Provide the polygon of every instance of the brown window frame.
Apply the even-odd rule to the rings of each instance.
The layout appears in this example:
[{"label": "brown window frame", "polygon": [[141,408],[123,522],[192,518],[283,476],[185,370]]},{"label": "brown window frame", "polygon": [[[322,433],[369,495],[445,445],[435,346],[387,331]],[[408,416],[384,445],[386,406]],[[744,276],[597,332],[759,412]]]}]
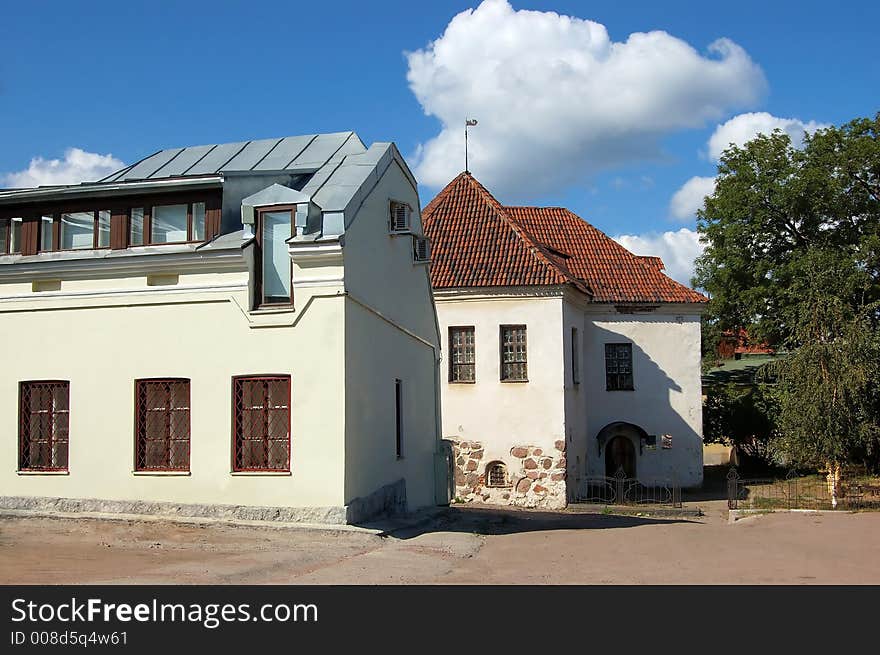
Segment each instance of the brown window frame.
[{"label": "brown window frame", "polygon": [[[104,246],[99,245],[100,226],[99,217],[100,212],[109,212],[111,218],[108,227],[112,231],[112,222],[113,210],[106,206],[99,209],[67,209],[51,212],[38,212],[38,252],[72,252],[90,250],[106,250],[111,248],[111,236],[108,232],[108,244]],[[92,213],[92,248],[61,248],[61,215],[74,213]],[[52,244],[49,250],[43,249],[42,238],[43,218],[52,218]]]},{"label": "brown window frame", "polygon": [[[206,199],[194,198],[190,200],[180,200],[164,202],[154,202],[150,204],[132,204],[128,209],[129,224],[128,229],[128,240],[131,241],[131,210],[137,208],[143,208],[144,212],[143,236],[145,245],[174,245],[198,243],[202,243],[208,240],[208,219],[207,215],[209,203]],[[187,238],[183,241],[170,241],[154,242],[152,232],[154,211],[156,207],[174,206],[187,204]],[[204,228],[205,236],[202,240],[193,238],[193,221],[194,217],[193,206],[200,203],[205,204],[205,223]]]},{"label": "brown window frame", "polygon": [[[448,369],[448,382],[454,384],[474,384],[476,380],[476,357],[475,326],[449,326],[448,333],[449,364]],[[470,334],[470,344],[466,341],[459,344],[455,344],[455,337],[457,333],[465,336]],[[470,377],[460,375],[463,370],[470,370]],[[457,356],[461,357],[466,361],[456,361]]]},{"label": "brown window frame", "polygon": [[[291,420],[292,409],[291,405],[292,391],[292,385],[291,376],[286,374],[269,374],[265,375],[244,375],[232,377],[232,442],[231,465],[233,472],[260,472],[289,473],[291,469],[292,447]],[[263,399],[264,403],[262,409],[265,415],[265,440],[266,466],[245,466],[241,464],[243,457],[243,451],[240,447],[240,443],[244,441],[242,434],[242,417],[241,413],[243,409],[240,405],[243,394],[238,386],[246,383],[259,381],[265,384]],[[269,467],[269,424],[271,417],[271,410],[286,409],[286,420],[287,434],[286,438],[287,458],[285,468]],[[268,385],[272,382],[286,382],[286,406],[272,408],[268,407]]]},{"label": "brown window frame", "polygon": [[[191,464],[191,417],[192,413],[191,396],[191,380],[187,378],[143,378],[135,380],[135,452],[134,471],[139,472],[189,472]],[[152,385],[165,385],[167,401],[163,412],[165,432],[163,438],[166,443],[166,464],[162,466],[148,466],[147,461],[147,442],[160,440],[148,438],[146,420],[149,413],[160,411],[146,407],[148,388]],[[171,425],[175,410],[186,410],[186,439],[173,438]],[[172,466],[172,445],[174,441],[186,443],[185,465]],[[172,407],[173,394],[170,385],[181,385],[185,385],[186,395],[186,407]]]},{"label": "brown window frame", "polygon": [[16,218],[21,223],[23,229],[24,221],[24,217],[20,215],[10,214],[4,214],[0,216],[0,233],[5,237],[2,241],[3,246],[0,250],[0,256],[6,255],[23,254],[22,233],[19,234],[19,251],[12,251],[13,222]]},{"label": "brown window frame", "polygon": [[[499,325],[500,382],[509,383],[517,383],[528,382],[528,350],[527,325],[522,324]],[[512,332],[517,331],[521,331],[523,335],[523,354],[522,359],[513,359],[509,361],[505,361],[505,333],[509,331]],[[523,368],[523,373],[522,377],[512,377],[506,371],[507,366],[511,366],[521,364]]]},{"label": "brown window frame", "polygon": [[[0,219],[9,219],[8,237],[11,237],[11,218],[22,218],[22,229],[20,250],[22,254],[37,254],[41,252],[72,252],[94,250],[118,250],[132,247],[131,238],[131,209],[144,208],[144,243],[134,247],[147,246],[182,245],[206,243],[220,234],[222,219],[222,193],[219,189],[194,191],[181,191],[54,202],[33,206],[3,208],[0,212]],[[154,206],[187,204],[187,237],[186,241],[154,242],[152,235],[152,219]],[[78,212],[91,213],[93,217],[92,248],[60,249],[61,214]],[[98,213],[102,211],[110,211],[110,237],[108,246],[99,246]],[[198,203],[205,203],[204,239],[194,238],[193,206]],[[52,238],[51,248],[42,248],[43,217],[52,218]],[[9,254],[9,238],[7,238],[7,252],[0,255]]]},{"label": "brown window frame", "polygon": [[[634,374],[633,367],[632,346],[632,342],[616,342],[614,343],[605,343],[605,362],[606,384],[606,391],[634,391]],[[618,362],[620,361],[628,361],[629,372],[620,372]],[[629,354],[627,358],[621,358],[616,354],[620,347]],[[612,361],[618,370],[611,371]],[[609,354],[615,352],[613,356]]]},{"label": "brown window frame", "polygon": [[[18,462],[18,471],[25,472],[69,472],[70,417],[70,382],[63,380],[32,380],[19,382],[19,416],[18,435],[19,439]],[[66,409],[56,409],[54,401],[54,393],[50,396],[52,400],[52,408],[33,410],[31,402],[34,391],[39,387],[58,387],[63,388],[66,394]],[[48,446],[48,454],[50,461],[54,460],[55,444],[60,443],[65,443],[64,465],[32,465],[29,446],[35,442],[46,442]],[[47,437],[39,439],[33,439],[31,433],[31,417],[47,411],[49,418],[48,423],[50,431]],[[57,427],[55,419],[56,414],[67,414],[66,434],[62,437],[57,435]]]},{"label": "brown window frame", "polygon": [[287,300],[278,302],[267,302],[264,295],[263,282],[263,214],[288,211],[291,219],[291,237],[293,234],[296,205],[277,205],[257,208],[255,212],[255,222],[254,226],[255,236],[255,279],[254,308],[284,308],[293,306],[293,263],[291,259],[289,268],[290,282],[290,295]]}]

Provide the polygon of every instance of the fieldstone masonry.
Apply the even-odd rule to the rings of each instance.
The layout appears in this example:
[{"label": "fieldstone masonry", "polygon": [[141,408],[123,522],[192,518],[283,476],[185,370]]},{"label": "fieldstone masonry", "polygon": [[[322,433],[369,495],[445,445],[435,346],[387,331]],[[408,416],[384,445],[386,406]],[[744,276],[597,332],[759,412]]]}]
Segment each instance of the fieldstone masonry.
[{"label": "fieldstone masonry", "polygon": [[[506,457],[490,459],[486,457],[484,445],[479,441],[453,441],[455,495],[457,502],[482,502],[533,508],[559,509],[566,507],[566,466],[565,441],[557,440],[552,449],[526,445],[512,447]],[[507,485],[487,487],[487,466],[500,460],[507,468]]]}]

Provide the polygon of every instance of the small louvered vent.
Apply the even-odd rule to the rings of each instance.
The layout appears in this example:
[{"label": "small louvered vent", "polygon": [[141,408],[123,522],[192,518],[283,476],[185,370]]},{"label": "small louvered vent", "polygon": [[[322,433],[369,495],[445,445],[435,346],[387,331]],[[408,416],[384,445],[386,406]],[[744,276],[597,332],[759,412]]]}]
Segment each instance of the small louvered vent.
[{"label": "small louvered vent", "polygon": [[410,219],[411,209],[408,204],[392,201],[390,204],[390,222],[389,224],[391,233],[405,233],[410,231]]},{"label": "small louvered vent", "polygon": [[420,263],[428,262],[430,259],[430,241],[425,237],[413,236],[413,262]]}]

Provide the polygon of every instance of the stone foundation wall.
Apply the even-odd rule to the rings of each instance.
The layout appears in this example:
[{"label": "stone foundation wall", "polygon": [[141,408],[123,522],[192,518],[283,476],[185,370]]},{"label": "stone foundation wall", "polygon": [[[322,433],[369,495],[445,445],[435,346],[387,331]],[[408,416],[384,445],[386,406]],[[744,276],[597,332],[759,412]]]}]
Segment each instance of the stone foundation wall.
[{"label": "stone foundation wall", "polygon": [[[455,496],[457,502],[480,502],[534,508],[561,509],[567,505],[565,441],[556,441],[552,449],[527,445],[515,445],[501,458],[488,458],[484,446],[480,441],[453,441]],[[487,466],[494,462],[502,462],[506,467],[506,484],[502,486],[488,486]]]}]

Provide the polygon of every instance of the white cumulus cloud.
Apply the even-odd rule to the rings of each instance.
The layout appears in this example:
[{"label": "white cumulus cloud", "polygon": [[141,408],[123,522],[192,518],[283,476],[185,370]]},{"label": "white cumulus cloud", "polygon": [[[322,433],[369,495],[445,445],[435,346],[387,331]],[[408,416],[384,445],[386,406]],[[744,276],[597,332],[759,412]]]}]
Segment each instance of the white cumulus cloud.
[{"label": "white cumulus cloud", "polygon": [[700,242],[698,233],[694,230],[682,228],[677,231],[668,231],[660,233],[649,233],[638,235],[620,235],[612,238],[636,255],[649,255],[661,257],[665,265],[665,273],[677,281],[689,286],[694,273],[694,261],[703,251],[703,246]]},{"label": "white cumulus cloud", "polygon": [[[732,144],[741,147],[759,134],[770,135],[776,128],[789,135],[795,147],[800,148],[803,144],[804,133],[812,133],[819,129],[825,128],[829,125],[813,121],[805,122],[796,118],[780,118],[766,112],[751,112],[737,115],[716,127],[707,144],[707,151],[710,158],[717,162],[724,150]],[[669,206],[670,215],[675,219],[688,220],[694,217],[695,213],[703,204],[704,197],[714,192],[716,178],[695,176],[691,178],[673,194]]]},{"label": "white cumulus cloud", "polygon": [[125,166],[123,162],[109,154],[104,155],[85,151],[79,148],[70,148],[65,151],[63,159],[45,159],[39,156],[32,159],[27,169],[2,175],[2,181],[5,186],[17,188],[50,185],[76,184],[85,181],[96,181]]},{"label": "white cumulus cloud", "polygon": [[766,85],[763,73],[742,48],[728,39],[717,39],[702,53],[684,41],[662,31],[630,34],[624,41],[613,42],[603,24],[552,12],[514,10],[506,0],[489,0],[454,17],[440,37],[422,49],[407,54],[409,86],[427,114],[440,119],[441,132],[415,149],[414,164],[419,181],[433,187],[443,186],[464,168],[464,119],[478,119],[469,137],[470,168],[481,181],[498,194],[536,193],[560,189],[596,171],[624,163],[660,156],[660,138],[669,132],[701,126],[734,108],[752,105],[761,97]]},{"label": "white cumulus cloud", "polygon": [[685,220],[692,218],[698,209],[702,207],[705,197],[712,194],[715,188],[715,178],[696,176],[689,179],[673,196],[670,202],[670,213],[674,218]]},{"label": "white cumulus cloud", "polygon": [[812,121],[804,122],[796,118],[780,118],[766,112],[751,112],[737,115],[724,123],[717,126],[708,143],[708,153],[710,158],[715,161],[719,160],[722,152],[732,144],[742,146],[759,134],[770,135],[776,128],[789,135],[794,146],[798,148],[802,147],[804,132],[812,133],[829,125]]}]

